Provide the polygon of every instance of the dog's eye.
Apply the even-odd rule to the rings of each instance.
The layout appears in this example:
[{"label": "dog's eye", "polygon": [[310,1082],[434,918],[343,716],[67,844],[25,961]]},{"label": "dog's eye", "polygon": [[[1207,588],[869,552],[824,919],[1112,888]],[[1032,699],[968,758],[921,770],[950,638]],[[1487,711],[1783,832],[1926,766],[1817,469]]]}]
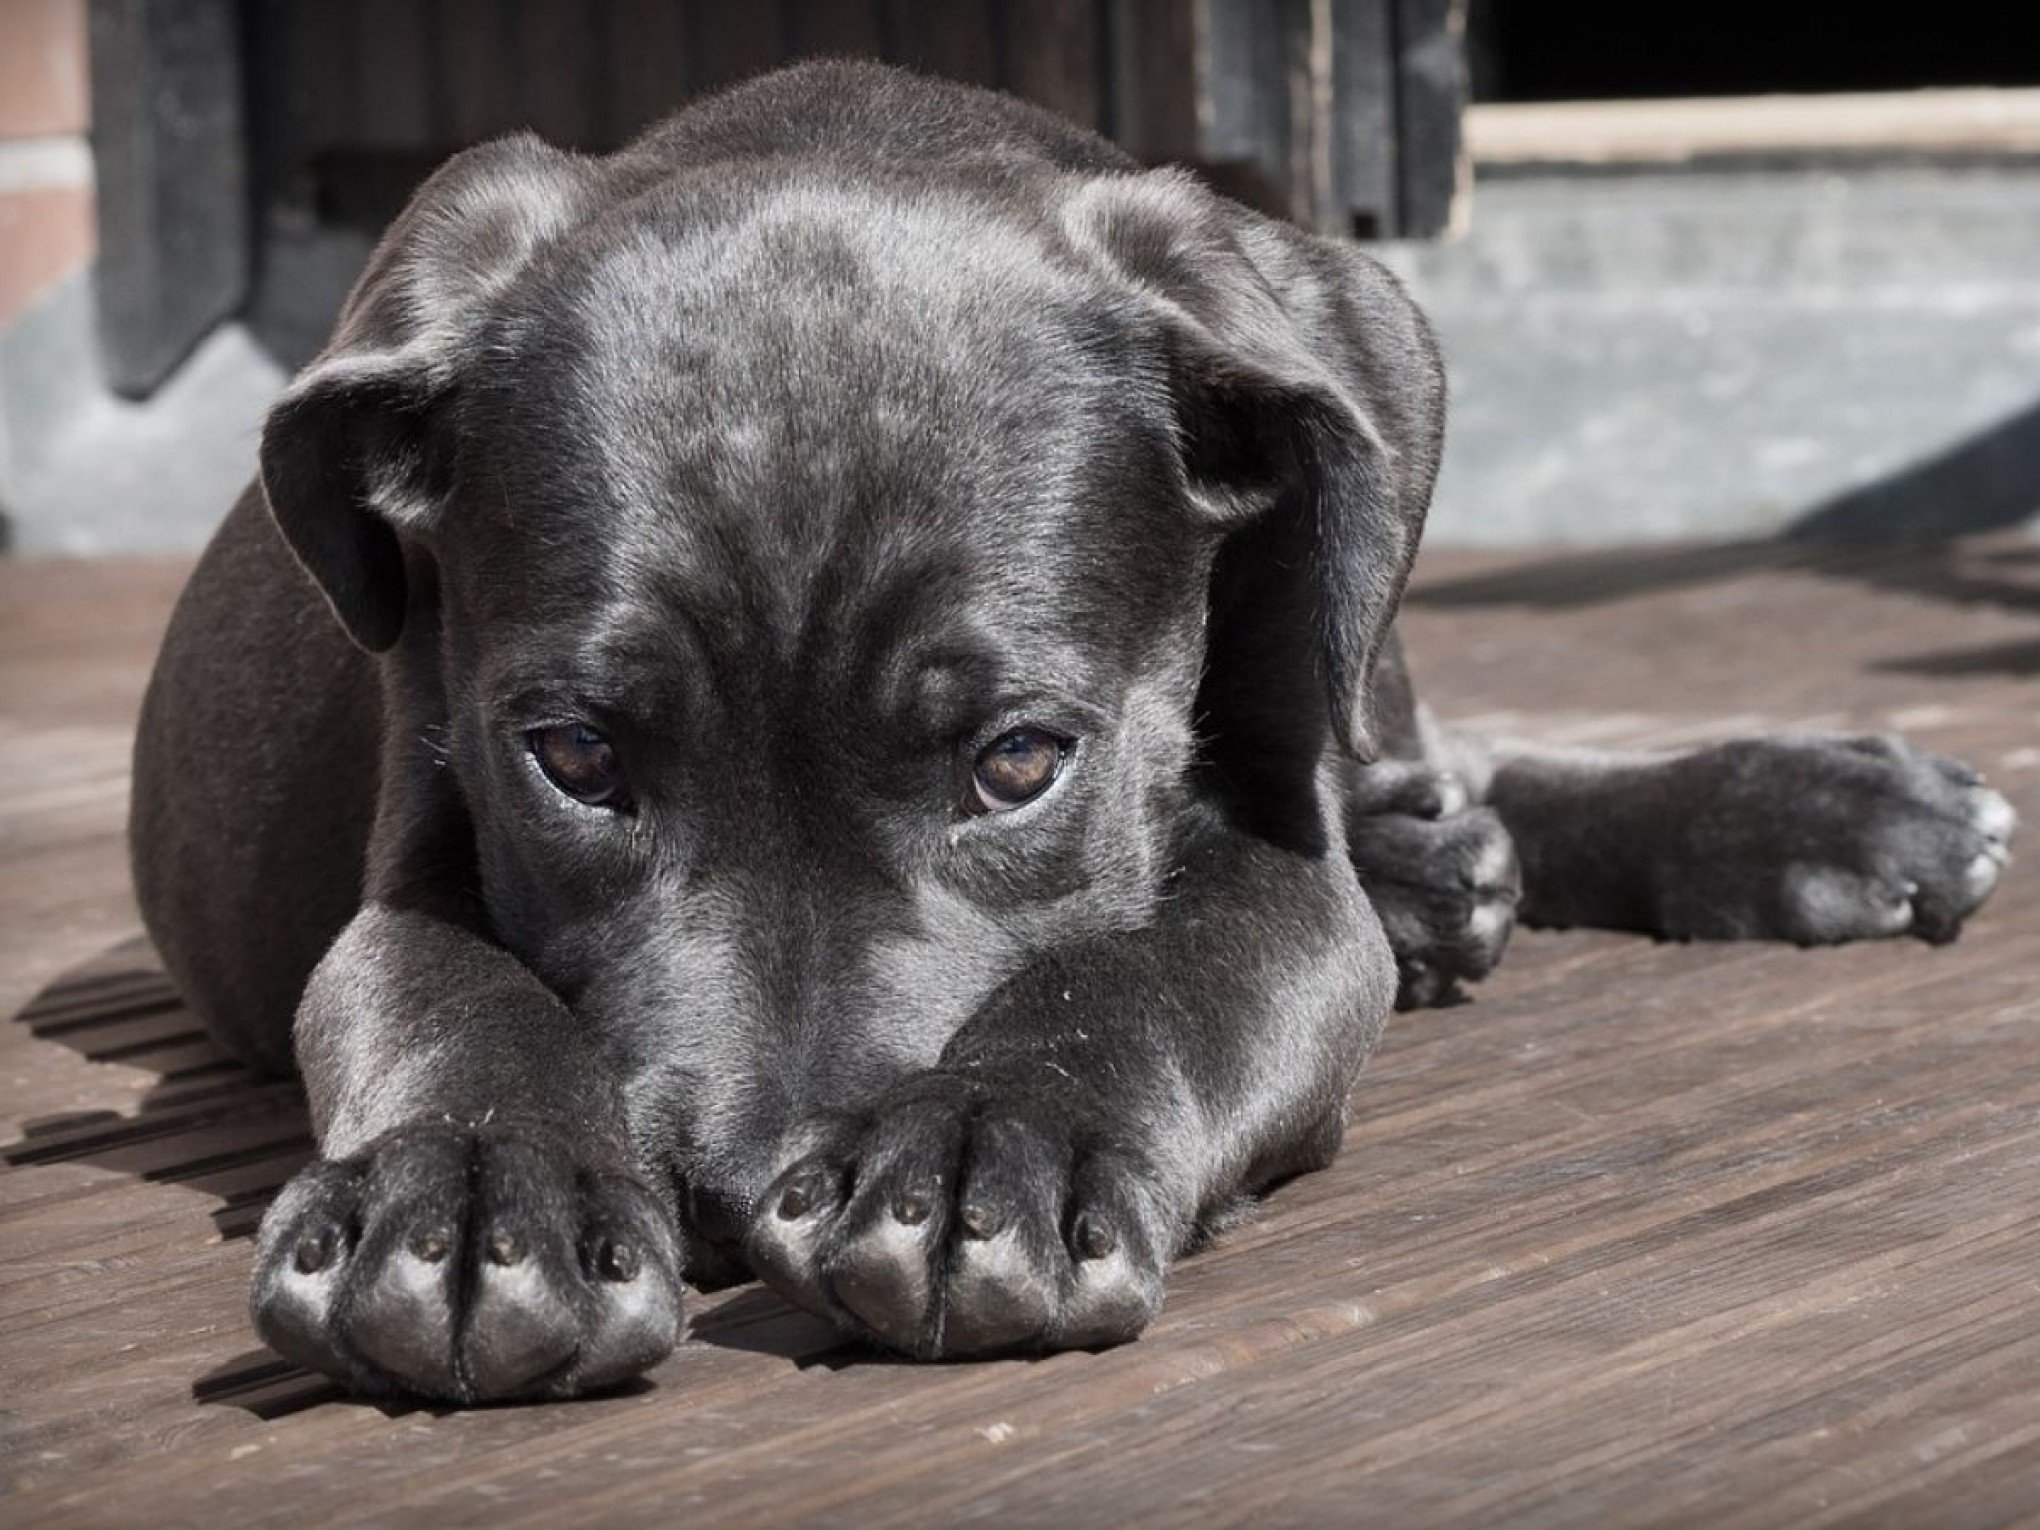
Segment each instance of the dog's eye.
[{"label": "dog's eye", "polygon": [[617,751],[604,735],[585,724],[575,723],[532,730],[526,735],[532,752],[548,779],[564,793],[584,803],[626,811],[632,803]]},{"label": "dog's eye", "polygon": [[995,812],[1013,809],[1035,798],[1057,779],[1068,755],[1069,741],[1038,727],[1027,726],[1010,730],[985,747],[977,756],[972,772],[972,809],[977,812]]}]

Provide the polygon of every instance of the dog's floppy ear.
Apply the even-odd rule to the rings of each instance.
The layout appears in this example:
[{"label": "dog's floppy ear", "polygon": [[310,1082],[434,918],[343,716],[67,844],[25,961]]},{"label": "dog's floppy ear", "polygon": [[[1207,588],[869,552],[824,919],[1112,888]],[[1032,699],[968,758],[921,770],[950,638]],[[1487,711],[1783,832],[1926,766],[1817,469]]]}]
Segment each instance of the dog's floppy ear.
[{"label": "dog's floppy ear", "polygon": [[1414,557],[1435,474],[1443,425],[1443,369],[1426,323],[1392,276],[1358,251],[1263,217],[1211,194],[1182,171],[1102,177],[1080,185],[1066,206],[1065,226],[1079,255],[1105,269],[1161,327],[1171,397],[1192,504],[1228,528],[1263,513],[1287,493],[1302,494],[1314,528],[1318,640],[1333,727],[1344,749],[1363,760],[1376,752],[1366,705],[1369,680],[1387,637]]},{"label": "dog's floppy ear", "polygon": [[272,514],[295,555],[319,585],[349,636],[370,652],[387,650],[400,636],[408,601],[400,536],[428,538],[453,485],[452,413],[490,304],[541,248],[581,220],[594,163],[523,136],[481,146],[452,159],[424,184],[379,244],[342,310],[332,341],[272,408],[262,433],[260,479]]}]

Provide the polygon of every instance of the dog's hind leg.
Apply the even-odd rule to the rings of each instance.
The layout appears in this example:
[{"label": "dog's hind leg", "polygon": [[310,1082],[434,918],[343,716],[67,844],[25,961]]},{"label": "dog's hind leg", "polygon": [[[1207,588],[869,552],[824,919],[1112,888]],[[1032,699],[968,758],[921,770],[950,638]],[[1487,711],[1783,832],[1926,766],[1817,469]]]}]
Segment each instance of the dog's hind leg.
[{"label": "dog's hind leg", "polygon": [[208,1034],[249,1064],[279,1075],[293,1070],[293,1018],[309,975],[360,905],[381,743],[380,697],[374,665],[342,633],[278,534],[258,488],[248,489],[201,559],[171,619],[142,709],[135,748],[130,834],[137,903],[167,970]]},{"label": "dog's hind leg", "polygon": [[1937,944],[1952,939],[1994,888],[2008,859],[2014,811],[1971,767],[1888,735],[1793,734],[1743,739],[1676,752],[1605,754],[1464,738],[1427,727],[1424,754],[1497,814],[1515,843],[1524,875],[1520,917],[1533,926],[1608,926],[1678,939],[1782,939],[1810,945],[1908,934]]}]

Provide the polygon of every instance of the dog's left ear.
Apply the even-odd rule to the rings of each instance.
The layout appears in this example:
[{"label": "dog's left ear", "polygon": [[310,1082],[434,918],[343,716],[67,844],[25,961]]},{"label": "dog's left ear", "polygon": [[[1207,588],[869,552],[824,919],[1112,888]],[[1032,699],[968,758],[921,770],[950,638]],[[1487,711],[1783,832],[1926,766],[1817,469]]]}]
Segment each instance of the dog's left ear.
[{"label": "dog's left ear", "polygon": [[409,604],[403,542],[429,545],[454,486],[455,422],[462,387],[482,362],[482,331],[491,311],[521,270],[586,215],[594,164],[525,135],[482,144],[450,160],[421,187],[378,246],[348,299],[328,348],[297,378],[267,416],[260,453],[260,480],[277,526],[351,638],[371,653],[388,650],[402,633]]},{"label": "dog's left ear", "polygon": [[1290,492],[1303,494],[1314,527],[1319,641],[1333,727],[1345,750],[1363,760],[1377,752],[1366,704],[1370,677],[1389,633],[1418,544],[1442,445],[1444,386],[1441,360],[1427,324],[1393,276],[1357,250],[1268,219],[1212,194],[1182,171],[1096,178],[1077,187],[1065,206],[1064,226],[1077,253],[1106,272],[1160,327],[1190,500],[1221,527],[1241,525]]}]

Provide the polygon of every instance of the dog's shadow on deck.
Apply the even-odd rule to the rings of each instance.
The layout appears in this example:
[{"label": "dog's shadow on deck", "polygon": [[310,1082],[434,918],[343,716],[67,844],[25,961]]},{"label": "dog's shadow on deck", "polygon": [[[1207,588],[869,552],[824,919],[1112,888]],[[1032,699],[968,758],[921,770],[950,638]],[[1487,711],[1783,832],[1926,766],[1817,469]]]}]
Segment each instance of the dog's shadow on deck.
[{"label": "dog's shadow on deck", "polygon": [[[0,1160],[16,1171],[73,1162],[114,1170],[151,1183],[173,1184],[211,1197],[210,1218],[224,1241],[251,1237],[273,1195],[315,1152],[302,1092],[295,1081],[264,1077],[243,1066],[209,1038],[174,990],[145,939],[122,942],[57,978],[33,998],[10,1022],[93,1063],[119,1064],[153,1074],[131,1110],[71,1112],[27,1119],[21,1139],[0,1149]],[[193,1381],[192,1396],[197,1403],[229,1403],[270,1419],[342,1397],[337,1387],[259,1348],[238,1356]]]},{"label": "dog's shadow on deck", "polygon": [[301,1091],[294,1081],[266,1078],[246,1068],[211,1040],[177,995],[145,940],[124,941],[57,978],[25,1006],[11,1022],[94,1063],[115,1063],[154,1074],[132,1111],[71,1112],[28,1119],[21,1140],[0,1149],[0,1159],[13,1169],[73,1161],[114,1169],[153,1183],[176,1184],[214,1197],[211,1216],[223,1239],[249,1237],[275,1191],[313,1155],[313,1143]]},{"label": "dog's shadow on deck", "polygon": [[[251,1238],[273,1196],[316,1152],[299,1083],[263,1076],[243,1066],[209,1038],[175,992],[145,939],[123,941],[60,976],[34,997],[10,1023],[95,1063],[115,1063],[154,1074],[131,1111],[100,1110],[46,1115],[25,1120],[22,1139],[0,1148],[0,1161],[16,1171],[73,1161],[116,1171],[147,1182],[176,1185],[212,1197],[209,1215],[223,1240]],[[845,1341],[832,1328],[755,1286],[696,1307],[687,1332],[690,1342],[775,1356],[802,1368],[883,1362],[879,1353]],[[199,1404],[233,1406],[269,1420],[328,1403],[357,1402],[336,1385],[261,1348],[250,1348],[193,1380],[191,1394]],[[393,1416],[434,1409],[416,1402],[357,1400]],[[654,1386],[639,1380],[609,1393],[623,1396]]]},{"label": "dog's shadow on deck", "polygon": [[[1787,572],[1846,582],[1955,607],[1986,606],[2040,616],[2040,545],[2008,535],[2040,528],[2040,400],[1956,442],[1805,509],[1775,537],[1735,542],[1581,550],[1510,565],[1496,572],[1419,583],[1409,603],[1434,608],[1513,606],[1564,611],[1712,584],[1759,572]],[[2031,675],[2040,671],[2040,637],[2022,637],[1969,650],[1888,657],[1871,665],[1880,672],[1934,675]],[[1992,532],[2000,535],[1984,545],[1955,540]]]}]

